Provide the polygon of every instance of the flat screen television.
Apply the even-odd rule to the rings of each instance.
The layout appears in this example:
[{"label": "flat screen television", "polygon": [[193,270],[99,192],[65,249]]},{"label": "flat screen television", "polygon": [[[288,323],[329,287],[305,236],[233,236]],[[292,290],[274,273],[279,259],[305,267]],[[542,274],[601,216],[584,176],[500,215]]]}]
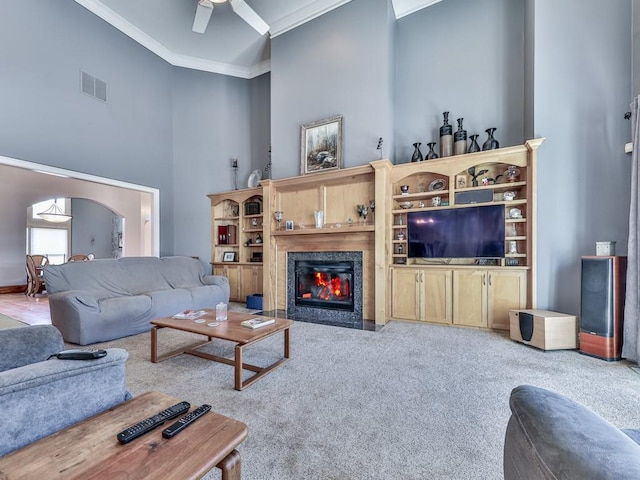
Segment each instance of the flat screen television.
[{"label": "flat screen television", "polygon": [[503,205],[489,205],[458,208],[439,209],[417,212],[407,212],[408,258],[503,258],[505,254],[505,211]]}]

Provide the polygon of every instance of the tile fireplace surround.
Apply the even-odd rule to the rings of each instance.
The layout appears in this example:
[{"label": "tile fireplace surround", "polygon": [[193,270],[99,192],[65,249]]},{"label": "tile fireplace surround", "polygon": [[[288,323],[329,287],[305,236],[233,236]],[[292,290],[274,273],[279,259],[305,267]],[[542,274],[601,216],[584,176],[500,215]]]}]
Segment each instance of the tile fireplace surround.
[{"label": "tile fireplace surround", "polygon": [[[287,317],[294,319],[315,318],[320,323],[335,325],[353,326],[361,329],[364,321],[374,319],[374,231],[338,232],[328,227],[297,235],[277,235],[273,236],[276,261],[271,270],[273,290],[277,312],[287,311]],[[354,287],[354,312],[295,306],[293,295],[288,295],[293,288],[294,275],[292,263],[304,257],[316,260],[354,260],[354,276],[361,279]]]}]

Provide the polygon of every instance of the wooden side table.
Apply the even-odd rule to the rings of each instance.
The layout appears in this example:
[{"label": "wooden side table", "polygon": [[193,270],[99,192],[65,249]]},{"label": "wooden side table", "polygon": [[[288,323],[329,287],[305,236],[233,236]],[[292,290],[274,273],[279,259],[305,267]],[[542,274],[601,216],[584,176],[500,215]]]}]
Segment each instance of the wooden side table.
[{"label": "wooden side table", "polygon": [[27,480],[35,478],[44,478],[52,480],[125,478],[148,479],[199,479],[215,466],[222,469],[222,480],[240,480],[241,468],[240,454],[234,449],[246,439],[248,429],[244,423],[210,411],[170,440],[163,438],[161,432],[167,426],[176,421],[179,417],[124,445],[118,442],[116,434],[127,427],[182,401],[158,392],[148,392],[95,416],[4,456],[0,458],[0,478],[8,480]]}]

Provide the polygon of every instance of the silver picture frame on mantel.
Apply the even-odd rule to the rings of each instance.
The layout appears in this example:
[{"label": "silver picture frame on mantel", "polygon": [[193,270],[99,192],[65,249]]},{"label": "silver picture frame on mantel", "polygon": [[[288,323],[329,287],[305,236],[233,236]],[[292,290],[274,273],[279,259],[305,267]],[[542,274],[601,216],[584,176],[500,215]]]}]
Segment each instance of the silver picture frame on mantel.
[{"label": "silver picture frame on mantel", "polygon": [[302,125],[301,130],[301,175],[337,170],[342,168],[343,144],[343,115],[337,115],[331,117]]}]

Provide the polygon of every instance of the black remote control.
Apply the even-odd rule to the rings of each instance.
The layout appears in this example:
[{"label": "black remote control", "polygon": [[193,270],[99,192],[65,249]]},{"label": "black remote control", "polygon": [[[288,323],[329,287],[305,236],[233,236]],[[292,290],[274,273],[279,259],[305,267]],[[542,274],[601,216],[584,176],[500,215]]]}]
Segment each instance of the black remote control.
[{"label": "black remote control", "polygon": [[73,349],[69,350],[65,350],[52,355],[49,358],[55,357],[59,359],[68,360],[84,360],[95,359],[103,357],[107,355],[107,351],[103,350],[93,349]]},{"label": "black remote control", "polygon": [[171,425],[162,431],[162,436],[165,438],[171,438],[191,424],[206,413],[212,409],[210,405],[205,404],[195,409],[195,410],[181,418],[176,422]]},{"label": "black remote control", "polygon": [[167,421],[185,413],[189,410],[190,406],[189,402],[181,402],[173,406],[160,412],[159,413],[140,422],[130,426],[121,432],[117,434],[117,438],[120,443],[125,444],[163,424]]}]

